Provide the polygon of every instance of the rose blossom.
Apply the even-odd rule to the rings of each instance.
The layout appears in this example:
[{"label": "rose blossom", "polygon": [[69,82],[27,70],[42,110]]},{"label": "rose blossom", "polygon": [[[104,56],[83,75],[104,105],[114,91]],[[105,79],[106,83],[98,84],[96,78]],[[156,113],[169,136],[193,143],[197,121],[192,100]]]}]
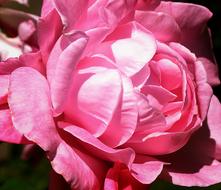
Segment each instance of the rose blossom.
[{"label": "rose blossom", "polygon": [[[123,189],[127,187],[134,189],[146,189],[148,184],[152,183],[159,175],[175,184],[186,186],[208,186],[221,181],[220,144],[220,122],[221,107],[219,101],[213,94],[211,85],[219,85],[218,73],[211,50],[210,34],[206,24],[208,20],[212,15],[210,11],[202,6],[191,4],[160,1],[110,0],[80,0],[56,0],[50,1],[44,0],[41,17],[38,22],[37,28],[38,52],[25,54],[14,60],[10,60],[0,63],[0,82],[2,87],[0,92],[1,108],[0,112],[2,116],[0,122],[2,140],[17,143],[35,143],[46,151],[54,171],[63,176],[73,189]],[[57,179],[56,174],[52,174],[53,179]]]}]

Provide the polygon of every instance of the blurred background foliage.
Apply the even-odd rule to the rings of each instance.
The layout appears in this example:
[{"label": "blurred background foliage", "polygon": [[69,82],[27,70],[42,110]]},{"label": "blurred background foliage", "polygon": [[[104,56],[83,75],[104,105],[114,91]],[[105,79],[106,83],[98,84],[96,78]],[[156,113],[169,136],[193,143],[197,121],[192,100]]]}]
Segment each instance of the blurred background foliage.
[{"label": "blurred background foliage", "polygon": [[[23,145],[14,145],[0,142],[0,190],[47,190],[48,188],[49,175],[50,169],[50,165],[48,161],[43,154],[45,154],[40,150],[38,148],[34,155],[24,159],[24,154],[22,159]],[[176,1],[193,3],[200,4],[209,8],[214,14],[212,18],[208,24],[211,29],[215,55],[220,69],[221,67],[221,11],[220,0],[174,0]],[[193,187],[186,187],[176,186],[164,181],[158,180],[151,185],[151,190],[221,190],[221,184],[219,184],[205,188]],[[29,6],[27,7],[11,2],[6,5],[16,9],[18,9],[35,14],[40,15],[41,0],[29,0]],[[220,98],[220,86],[214,89],[217,96]]]}]

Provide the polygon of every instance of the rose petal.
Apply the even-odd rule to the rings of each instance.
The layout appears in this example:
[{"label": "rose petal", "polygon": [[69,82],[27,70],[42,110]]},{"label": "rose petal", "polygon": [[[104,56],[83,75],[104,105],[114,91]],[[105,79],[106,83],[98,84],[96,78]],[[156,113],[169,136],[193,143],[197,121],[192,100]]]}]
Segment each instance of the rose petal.
[{"label": "rose petal", "polygon": [[[159,40],[163,42],[178,41],[179,41],[181,33],[180,29],[178,25],[174,19],[170,16],[168,14],[155,12],[153,11],[136,11],[135,14],[135,20],[141,24],[153,33],[157,40]],[[163,31],[162,29],[163,27]]]},{"label": "rose petal", "polygon": [[220,182],[221,178],[221,163],[214,159],[215,153],[215,148],[216,144],[214,140],[210,138],[210,132],[206,125],[205,125],[192,136],[187,145],[175,153],[161,158],[166,162],[171,164],[165,165],[165,175],[167,172],[167,179],[173,181],[171,182],[175,184],[189,187],[190,186],[198,186],[203,187],[215,184]]},{"label": "rose petal", "polygon": [[134,149],[137,153],[153,155],[162,155],[171,153],[176,151],[183,147],[188,141],[193,131],[193,129],[186,132],[157,132],[147,135],[144,130],[144,133],[140,133],[134,134],[133,138],[129,140],[127,144]]},{"label": "rose petal", "polygon": [[[124,72],[127,76],[131,76],[135,74],[141,70],[151,59],[154,55],[156,51],[156,43],[154,38],[151,33],[147,31],[144,27],[137,23],[130,23],[126,25],[125,25],[117,31],[122,37],[128,37],[124,39],[116,40],[112,45],[112,49],[114,57],[116,61],[116,63],[120,70]],[[112,34],[113,38],[116,34]]]},{"label": "rose petal", "polygon": [[220,84],[219,73],[218,69],[218,65],[216,64],[215,64],[208,59],[201,57],[197,59],[199,60],[197,61],[200,61],[203,65],[205,69],[207,76],[207,81],[209,84],[213,86],[218,85]]},{"label": "rose petal", "polygon": [[62,20],[63,24],[70,29],[73,28],[73,27],[83,13],[84,11],[87,7],[88,0],[53,0],[54,4],[60,15]]},{"label": "rose petal", "polygon": [[9,75],[1,75],[0,78],[0,87],[1,85],[0,92],[0,104],[7,103],[7,99],[9,84]]},{"label": "rose petal", "polygon": [[132,164],[131,173],[133,177],[143,184],[149,184],[153,182],[160,174],[163,168],[163,163],[159,161],[147,161],[149,162],[141,163],[134,163]]},{"label": "rose petal", "polygon": [[22,67],[15,70],[11,75],[9,90],[9,94],[8,101],[11,112],[12,119],[14,127],[22,134],[28,139],[36,143],[43,149],[46,151],[48,150],[52,151],[56,147],[58,136],[57,132],[55,130],[54,122],[52,116],[52,111],[51,104],[49,96],[50,95],[49,90],[48,84],[45,78],[39,73],[35,70],[31,68],[26,67]]},{"label": "rose petal", "polygon": [[24,138],[24,136],[17,131],[14,127],[11,120],[10,110],[6,109],[7,110],[0,110],[0,141],[9,142],[7,143],[25,144],[29,142],[28,140]]},{"label": "rose petal", "polygon": [[123,167],[122,164],[118,163],[115,163],[113,167],[114,168],[110,168],[107,173],[104,184],[104,190],[129,190],[136,189],[143,190],[147,190],[147,185],[144,185],[142,184],[138,181],[131,175],[129,170]]},{"label": "rose petal", "polygon": [[61,126],[64,130],[74,136],[73,137],[73,138],[77,138],[85,148],[96,156],[103,159],[114,162],[117,161],[121,162],[128,166],[130,168],[133,161],[135,155],[133,150],[129,148],[123,149],[114,149],[109,147],[102,143],[102,141],[101,141],[90,134],[90,133],[83,129],[79,127],[75,126],[65,123],[60,122],[59,125],[60,128]]},{"label": "rose petal", "polygon": [[[51,93],[52,103],[54,108],[54,112],[55,114],[59,114],[63,111],[66,98],[67,98],[72,82],[72,77],[73,71],[75,67],[78,62],[87,43],[87,38],[85,37],[81,37],[74,41],[69,44],[63,51],[60,55],[57,61],[56,67],[54,73],[53,79],[50,82]],[[62,40],[61,42],[60,46],[61,44],[62,46]]]},{"label": "rose petal", "polygon": [[138,113],[136,101],[137,101],[136,96],[133,89],[133,86],[130,80],[126,77],[122,75],[121,77],[122,81],[123,90],[122,95],[122,100],[120,101],[118,106],[113,116],[112,120],[104,133],[100,138],[101,140],[107,144],[112,147],[116,147],[121,145],[125,143],[133,134],[135,130],[137,125],[137,121]]},{"label": "rose petal", "polygon": [[[38,24],[38,43],[41,51],[42,57],[43,60],[45,64],[47,63],[49,55],[51,51],[57,40],[62,32],[62,23],[60,18],[56,10],[51,10],[48,14],[43,17],[40,18]],[[43,1],[46,2],[48,1]]]},{"label": "rose petal", "polygon": [[[166,121],[164,115],[159,111],[155,109],[151,106],[150,105],[147,98],[143,94],[139,93],[136,93],[137,97],[137,104],[139,112],[139,122],[135,132],[135,134],[141,132],[146,132],[146,134],[153,133],[151,132],[156,132],[165,131],[167,128]],[[133,140],[133,137],[132,138]]]},{"label": "rose petal", "polygon": [[74,78],[75,82],[71,91],[70,101],[67,106],[65,113],[68,117],[75,121],[79,121],[81,126],[85,128],[89,131],[94,135],[98,137],[104,132],[112,119],[114,113],[119,103],[122,91],[121,83],[121,79],[117,70],[109,69],[102,72],[99,72],[95,74],[91,73],[87,73],[77,74]]},{"label": "rose petal", "polygon": [[8,75],[16,69],[25,65],[17,58],[10,58],[5,61],[0,61],[0,75]]},{"label": "rose petal", "polygon": [[213,93],[213,91],[209,84],[207,82],[207,77],[205,69],[200,61],[196,61],[195,64],[195,71],[197,86],[198,101],[199,107],[200,115],[203,121],[205,118],[209,107],[209,103]]},{"label": "rose petal", "polygon": [[62,140],[57,148],[56,153],[52,161],[51,162],[53,168],[57,173],[62,175],[65,179],[65,180],[71,184],[72,189],[76,189],[89,190],[87,189],[95,190],[100,189],[101,185],[100,181],[103,181],[102,177],[104,176],[105,168],[104,164],[102,162],[75,148],[69,146],[64,142]]},{"label": "rose petal", "polygon": [[[207,8],[199,5],[187,3],[173,2],[168,2],[162,1],[156,10],[157,11],[166,13],[170,15],[175,19],[179,26],[182,34],[181,43],[187,47],[192,51],[199,57],[205,57],[213,61],[214,57],[213,56],[212,50],[210,33],[206,26],[207,22],[211,18],[212,14]],[[194,20],[191,18],[195,18]]]},{"label": "rose petal", "polygon": [[220,118],[221,112],[221,105],[218,99],[218,98],[213,95],[211,99],[210,106],[208,111],[207,118],[208,125],[210,132],[210,138],[214,139],[216,144],[216,158],[220,160],[221,158],[221,141],[220,137],[221,125],[221,116]]}]

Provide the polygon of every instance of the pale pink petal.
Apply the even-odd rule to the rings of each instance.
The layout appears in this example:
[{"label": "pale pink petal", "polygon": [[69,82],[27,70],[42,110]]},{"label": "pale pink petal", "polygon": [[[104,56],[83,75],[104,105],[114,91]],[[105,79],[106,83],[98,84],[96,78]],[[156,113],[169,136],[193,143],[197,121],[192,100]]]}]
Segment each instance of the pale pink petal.
[{"label": "pale pink petal", "polygon": [[[53,10],[43,17],[39,19],[38,26],[38,43],[41,51],[42,57],[43,60],[45,64],[47,63],[49,55],[52,49],[62,32],[62,25],[61,20],[56,10]],[[54,24],[51,24],[52,23]]]},{"label": "pale pink petal", "polygon": [[115,162],[116,161],[122,162],[130,168],[135,156],[135,154],[133,150],[129,148],[121,149],[114,149],[104,144],[98,139],[90,134],[90,133],[83,129],[73,125],[68,125],[68,123],[61,123],[60,121],[59,126],[60,128],[61,126],[64,130],[74,136],[73,137],[73,138],[77,138],[79,143],[80,141],[81,143],[85,149],[93,154],[98,157],[106,160]]},{"label": "pale pink petal", "polygon": [[159,161],[148,161],[144,163],[134,163],[132,164],[131,173],[133,177],[137,179],[137,180],[143,184],[149,184],[153,182],[160,174],[163,168],[163,163]]},{"label": "pale pink petal", "polygon": [[207,119],[208,127],[210,131],[210,138],[214,139],[214,140],[216,144],[216,158],[220,160],[221,158],[221,140],[220,136],[221,128],[221,105],[218,99],[218,98],[213,95],[211,99],[210,106],[208,112]]},{"label": "pale pink petal", "polygon": [[89,37],[87,46],[85,50],[84,55],[88,55],[87,56],[91,55],[94,51],[95,49],[96,51],[97,46],[101,45],[100,44],[110,32],[110,28],[106,27],[99,27],[95,28],[85,31],[85,34]]},{"label": "pale pink petal", "polygon": [[10,110],[6,109],[7,110],[0,110],[0,141],[4,141],[4,142],[20,144],[27,143],[29,142],[26,138],[15,129],[12,123],[11,119]]},{"label": "pale pink petal", "polygon": [[62,175],[68,183],[70,183],[72,188],[74,189],[89,190],[87,189],[95,190],[100,189],[102,184],[101,181],[103,181],[104,174],[106,170],[104,163],[100,160],[100,161],[77,149],[69,146],[69,145],[62,141],[61,141],[55,153],[55,155],[52,161],[51,162],[53,168],[57,173]]},{"label": "pale pink petal", "polygon": [[138,113],[137,104],[136,94],[134,92],[133,86],[131,80],[126,77],[122,75],[121,77],[123,89],[122,90],[122,100],[120,100],[119,104],[113,116],[112,120],[104,133],[100,138],[101,140],[107,144],[112,147],[116,147],[125,143],[133,134],[136,128],[137,124]]},{"label": "pale pink petal", "polygon": [[150,76],[151,72],[150,71],[149,65],[144,66],[138,73],[137,73],[131,77],[132,82],[134,87],[140,88],[144,87],[143,86],[147,81]]},{"label": "pale pink petal", "polygon": [[162,106],[163,106],[176,99],[177,96],[171,92],[161,86],[153,85],[147,85],[143,87],[141,91],[144,95],[146,95],[150,105],[158,109],[159,110],[161,110]]},{"label": "pale pink petal", "polygon": [[99,119],[104,122],[104,124],[108,125],[108,124],[112,118],[113,112],[115,112],[115,110],[118,104],[120,95],[121,95],[121,80],[120,76],[118,72],[113,70],[108,70],[102,73],[98,73],[94,75],[82,85],[78,93],[78,99],[79,109]]},{"label": "pale pink petal", "polygon": [[[57,61],[57,62],[53,78],[50,82],[50,86],[52,102],[55,114],[59,114],[63,111],[65,102],[72,84],[72,79],[73,71],[80,58],[87,43],[87,38],[85,36],[78,38],[69,44],[68,45],[59,56],[58,60],[54,60]],[[61,45],[63,45],[61,40]],[[78,35],[76,32],[76,36]]]},{"label": "pale pink petal", "polygon": [[113,53],[116,63],[120,70],[126,74],[127,76],[131,76],[135,74],[141,70],[151,59],[154,55],[156,51],[156,43],[154,38],[152,34],[148,31],[141,25],[138,23],[133,22],[128,24],[124,25],[116,31],[116,34],[111,34],[113,35],[112,39],[117,33],[119,35],[120,33],[120,37],[125,39],[120,39],[115,41],[112,45],[112,49]]},{"label": "pale pink petal", "polygon": [[65,114],[73,121],[78,121],[82,127],[86,129],[96,136],[100,136],[106,129],[112,119],[113,115],[115,112],[120,101],[122,90],[120,74],[117,70],[109,69],[104,70],[106,71],[95,73],[97,74],[91,73],[89,69],[87,73],[81,73],[81,70],[77,71],[80,73],[75,75],[74,78],[73,88],[71,91],[69,99],[70,99],[66,105]]},{"label": "pale pink petal", "polygon": [[10,81],[8,101],[11,113],[13,124],[16,129],[28,139],[34,142],[46,151],[48,150],[53,151],[57,143],[58,135],[55,128],[53,119],[52,115],[52,111],[51,104],[49,96],[50,95],[49,90],[48,84],[45,78],[39,73],[35,70],[31,68],[27,67],[22,67],[15,70],[11,75]]},{"label": "pale pink petal", "polygon": [[[144,132],[147,134],[154,132],[161,132],[166,130],[167,128],[166,121],[164,116],[160,111],[156,109],[151,106],[150,105],[147,98],[143,94],[139,93],[136,94],[137,98],[137,103],[139,114],[138,122],[139,122],[135,132],[135,134],[140,132]],[[133,137],[132,138],[133,140]]]},{"label": "pale pink petal", "polygon": [[9,75],[1,75],[0,78],[0,104],[7,103],[7,99],[9,84]]},{"label": "pale pink petal", "polygon": [[219,183],[221,178],[221,171],[220,173],[221,167],[221,163],[217,161],[213,161],[212,163],[207,163],[199,169],[199,171],[195,173],[188,173],[180,172],[182,173],[169,172],[169,174],[172,179],[172,183],[175,184],[188,187],[195,186],[205,187]]},{"label": "pale pink petal", "polygon": [[[152,32],[156,38],[158,40],[163,42],[178,41],[180,40],[181,32],[179,27],[175,20],[169,15],[164,13],[160,13],[152,11],[136,11],[135,14],[135,20],[141,24],[146,28]],[[163,31],[162,29],[163,27]]]}]

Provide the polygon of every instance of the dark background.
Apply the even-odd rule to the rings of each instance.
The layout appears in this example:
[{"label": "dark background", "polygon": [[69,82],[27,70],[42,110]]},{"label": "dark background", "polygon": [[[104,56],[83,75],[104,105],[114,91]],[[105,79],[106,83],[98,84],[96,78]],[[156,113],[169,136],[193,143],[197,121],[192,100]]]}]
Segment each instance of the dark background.
[{"label": "dark background", "polygon": [[[13,145],[5,143],[0,143],[0,190],[46,190],[48,185],[50,165],[43,155],[44,153],[38,149],[34,155],[30,157],[25,159],[21,159],[21,154],[23,149],[23,145]],[[203,5],[209,8],[214,14],[212,18],[208,24],[211,29],[215,56],[220,69],[221,70],[221,0],[182,0],[179,2],[187,2],[199,4]],[[151,190],[221,190],[221,183],[207,188],[201,188],[193,187],[191,188],[175,186],[166,182],[162,181],[157,181],[152,185]],[[28,8],[23,7],[14,3],[10,3],[11,6],[17,8],[30,12],[37,14],[41,13],[40,12],[40,1],[36,0],[31,0]],[[220,86],[214,89],[215,94],[220,98]]]}]

